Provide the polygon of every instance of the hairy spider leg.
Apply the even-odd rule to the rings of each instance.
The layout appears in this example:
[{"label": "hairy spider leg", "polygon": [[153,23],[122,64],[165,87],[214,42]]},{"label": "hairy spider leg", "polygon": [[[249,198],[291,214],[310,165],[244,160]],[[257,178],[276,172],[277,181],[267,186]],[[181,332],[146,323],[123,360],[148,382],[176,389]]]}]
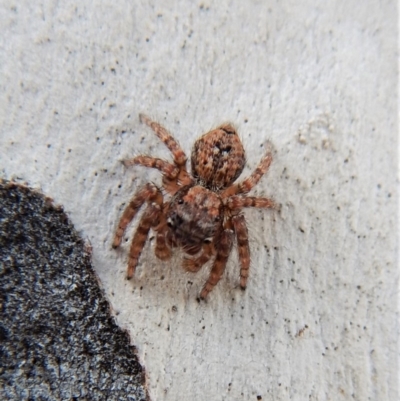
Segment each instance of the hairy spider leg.
[{"label": "hairy spider leg", "polygon": [[[242,289],[246,289],[247,280],[249,275],[250,259],[250,253],[248,237],[248,230],[244,216],[236,214],[232,217],[232,221],[236,236],[238,249],[239,259],[241,265],[240,276],[240,285]],[[279,208],[272,199],[266,198],[251,197],[243,195],[233,195],[226,202],[227,206],[232,212],[236,213],[244,207],[267,208]]]},{"label": "hairy spider leg", "polygon": [[269,198],[253,197],[242,195],[234,195],[229,198],[226,202],[227,206],[233,211],[235,210],[239,210],[245,207],[264,208],[277,208],[278,206],[273,200]]},{"label": "hairy spider leg", "polygon": [[[140,121],[148,126],[153,130],[156,135],[166,146],[172,154],[174,161],[175,165],[177,166],[179,171],[177,180],[182,186],[189,185],[193,182],[193,180],[188,173],[186,167],[187,157],[184,152],[180,146],[170,133],[162,126],[156,122],[151,120],[149,117],[143,114],[139,114]],[[174,187],[174,183],[168,181],[171,181],[171,178],[164,176],[163,182],[166,187],[170,187],[172,189],[168,192],[172,192]],[[175,181],[175,187],[177,186]]]},{"label": "hairy spider leg", "polygon": [[129,255],[129,259],[127,273],[127,278],[128,280],[132,278],[134,274],[140,255],[147,240],[148,234],[151,227],[158,224],[158,221],[161,209],[159,205],[155,203],[151,203],[146,209],[140,221],[137,229],[132,240]]},{"label": "hairy spider leg", "polygon": [[140,165],[145,167],[154,168],[158,170],[166,177],[171,180],[173,180],[177,178],[179,174],[179,168],[172,164],[165,161],[161,159],[149,156],[145,156],[141,155],[128,160],[121,161],[126,168],[133,165]]},{"label": "hairy spider leg", "polygon": [[232,218],[232,221],[236,235],[238,251],[239,259],[241,265],[240,274],[240,286],[243,290],[246,288],[247,280],[249,275],[250,259],[250,251],[248,237],[248,231],[245,219],[243,215],[237,215]]},{"label": "hairy spider leg", "polygon": [[178,183],[180,173],[180,169],[176,166],[168,162],[158,158],[147,156],[141,155],[128,160],[123,161],[123,164],[127,167],[134,165],[140,165],[145,167],[154,168],[160,171],[163,175],[163,186],[167,192],[173,195],[180,189],[180,185]]},{"label": "hairy spider leg", "polygon": [[172,254],[171,249],[167,246],[166,242],[166,238],[167,224],[166,217],[164,213],[160,213],[160,221],[159,225],[155,228],[156,233],[157,231],[156,240],[155,255],[161,260],[167,260],[171,258]]},{"label": "hairy spider leg", "polygon": [[227,188],[221,193],[221,198],[225,199],[233,195],[240,194],[245,194],[249,192],[259,181],[263,175],[267,172],[272,162],[272,145],[267,141],[267,150],[265,156],[261,160],[257,167],[249,177],[243,181],[239,183],[233,185]]},{"label": "hairy spider leg", "polygon": [[148,126],[153,130],[156,135],[167,147],[171,152],[173,156],[175,164],[178,166],[185,166],[186,164],[187,158],[185,154],[179,145],[170,133],[166,129],[156,122],[152,121],[149,117],[144,114],[140,113],[139,116],[140,121]]},{"label": "hairy spider leg", "polygon": [[114,237],[113,244],[113,248],[119,247],[121,243],[123,235],[128,225],[133,219],[138,211],[141,207],[146,201],[151,202],[155,202],[161,206],[163,202],[163,197],[161,191],[152,183],[148,183],[138,191],[132,199],[124,211],[120,220]]},{"label": "hairy spider leg", "polygon": [[200,298],[204,300],[207,296],[212,290],[221,278],[224,272],[228,258],[232,248],[233,240],[233,231],[230,227],[222,231],[218,245],[216,257],[208,279],[202,290],[200,294]]}]

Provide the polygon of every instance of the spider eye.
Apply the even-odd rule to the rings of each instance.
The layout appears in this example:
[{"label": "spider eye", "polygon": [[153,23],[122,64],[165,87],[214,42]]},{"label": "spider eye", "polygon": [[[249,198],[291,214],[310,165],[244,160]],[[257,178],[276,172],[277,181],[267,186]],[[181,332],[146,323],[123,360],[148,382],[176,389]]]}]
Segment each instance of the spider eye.
[{"label": "spider eye", "polygon": [[212,238],[206,238],[204,241],[205,244],[210,244],[212,240]]},{"label": "spider eye", "polygon": [[170,217],[169,219],[168,217],[167,222],[168,227],[173,227],[172,219]]},{"label": "spider eye", "polygon": [[183,204],[184,203],[183,199],[179,199],[177,203],[179,204]]}]

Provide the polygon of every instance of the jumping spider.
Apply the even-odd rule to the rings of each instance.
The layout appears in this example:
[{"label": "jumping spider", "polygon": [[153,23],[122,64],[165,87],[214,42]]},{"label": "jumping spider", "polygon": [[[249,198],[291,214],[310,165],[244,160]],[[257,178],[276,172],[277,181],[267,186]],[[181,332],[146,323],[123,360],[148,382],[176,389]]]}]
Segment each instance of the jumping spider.
[{"label": "jumping spider", "polygon": [[210,275],[200,294],[200,298],[205,299],[220,279],[223,273],[235,238],[237,243],[240,266],[240,287],[245,290],[249,273],[250,257],[247,226],[241,211],[243,207],[274,208],[275,204],[271,199],[254,197],[246,195],[267,171],[272,161],[270,146],[254,172],[242,182],[233,184],[243,170],[245,163],[245,155],[243,146],[235,129],[231,124],[225,124],[205,134],[195,142],[191,156],[191,175],[187,172],[186,165],[187,157],[173,137],[166,129],[143,114],[139,114],[141,122],[149,126],[171,152],[174,160],[173,164],[158,158],[142,155],[122,162],[126,166],[139,165],[158,169],[163,174],[162,187],[172,197],[165,202],[161,189],[152,183],[148,183],[137,192],[126,208],[118,224],[113,243],[114,248],[119,247],[125,230],[144,203],[148,203],[132,241],[127,272],[128,280],[133,277],[141,253],[147,239],[151,227],[156,233],[155,255],[162,260],[170,260],[173,248],[181,248],[185,254],[183,261],[183,268],[191,272],[196,272],[213,257],[214,260]]}]

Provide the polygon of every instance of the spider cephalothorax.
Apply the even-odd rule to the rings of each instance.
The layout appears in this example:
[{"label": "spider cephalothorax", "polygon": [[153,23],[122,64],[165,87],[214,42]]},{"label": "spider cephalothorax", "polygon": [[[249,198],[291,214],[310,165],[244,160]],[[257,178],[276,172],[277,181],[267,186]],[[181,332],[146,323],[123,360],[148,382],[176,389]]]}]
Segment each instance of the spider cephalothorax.
[{"label": "spider cephalothorax", "polygon": [[193,255],[199,252],[202,248],[203,244],[212,242],[215,236],[221,230],[221,214],[223,210],[223,205],[217,194],[199,185],[193,186],[188,185],[182,188],[173,196],[166,209],[165,212],[169,229],[167,233],[168,242],[170,242],[176,246],[182,247],[183,251],[188,254]]},{"label": "spider cephalothorax", "polygon": [[125,210],[120,220],[113,242],[114,249],[120,245],[124,231],[144,203],[148,203],[132,241],[129,257],[127,279],[133,276],[141,253],[151,228],[156,232],[156,241],[155,254],[159,259],[166,260],[170,258],[175,247],[184,251],[183,267],[188,271],[196,272],[212,258],[213,266],[208,280],[200,293],[200,297],[204,299],[222,277],[235,237],[237,242],[240,264],[240,285],[242,289],[246,288],[250,262],[250,254],[247,228],[244,216],[239,212],[245,207],[271,208],[276,206],[271,199],[246,196],[266,172],[273,160],[270,148],[253,173],[241,183],[233,184],[243,170],[245,162],[245,151],[233,125],[225,124],[199,138],[194,144],[191,156],[192,175],[186,171],[186,156],[172,136],[161,125],[140,114],[141,121],[151,127],[172,153],[174,160],[173,164],[160,159],[147,156],[140,156],[124,161],[125,166],[138,165],[155,168],[163,172],[163,188],[170,197],[166,202],[161,191],[154,183],[148,183],[137,192]]}]

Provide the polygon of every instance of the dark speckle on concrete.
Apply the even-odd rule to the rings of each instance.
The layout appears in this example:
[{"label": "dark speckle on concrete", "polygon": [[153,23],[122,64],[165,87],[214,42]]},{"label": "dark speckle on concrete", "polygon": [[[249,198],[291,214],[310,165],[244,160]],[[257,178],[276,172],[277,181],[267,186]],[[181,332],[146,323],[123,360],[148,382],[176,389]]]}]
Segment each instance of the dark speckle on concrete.
[{"label": "dark speckle on concrete", "polygon": [[116,325],[92,267],[90,257],[85,249],[85,245],[61,208],[54,206],[50,200],[41,194],[21,185],[0,180],[0,400],[147,400],[148,396],[145,387],[145,374],[135,354],[135,347],[131,346],[128,334]]}]

